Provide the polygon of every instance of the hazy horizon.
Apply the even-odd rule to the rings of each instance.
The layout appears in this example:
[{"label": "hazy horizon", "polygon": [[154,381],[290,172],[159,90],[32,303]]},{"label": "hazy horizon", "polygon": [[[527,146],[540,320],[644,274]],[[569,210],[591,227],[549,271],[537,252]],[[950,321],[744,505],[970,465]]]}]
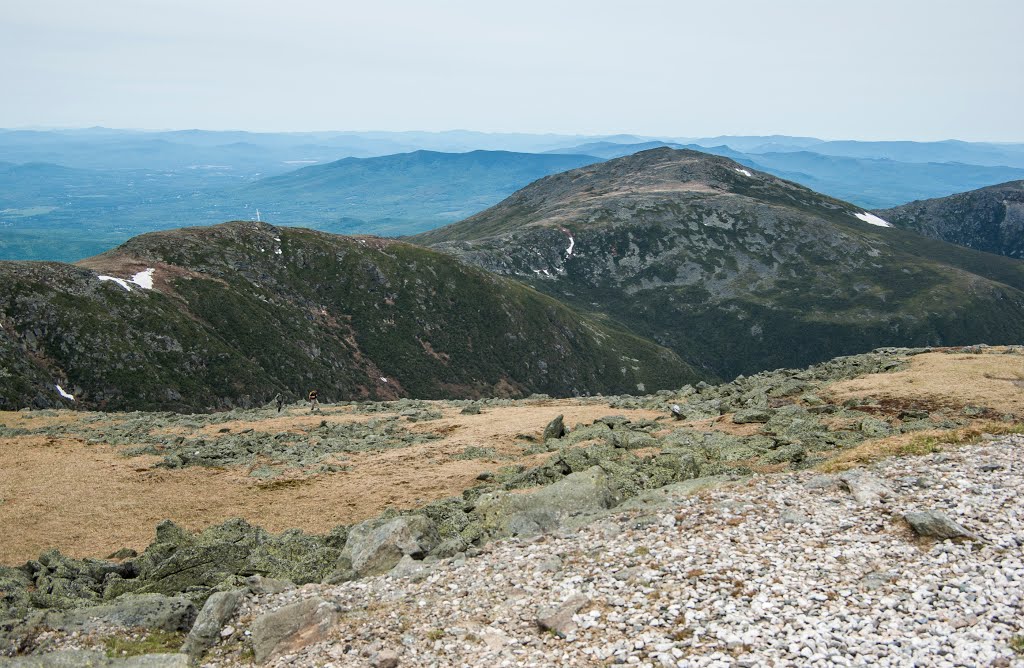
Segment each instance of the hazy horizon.
[{"label": "hazy horizon", "polygon": [[510,7],[455,0],[439,5],[400,0],[369,6],[308,0],[258,6],[241,0],[109,0],[98,7],[67,0],[42,0],[5,7],[0,30],[0,57],[13,65],[0,72],[6,102],[0,109],[0,127],[242,130],[251,132],[410,131],[439,132],[455,128],[491,133],[594,135],[633,134],[650,137],[811,136],[824,139],[1024,142],[1018,111],[1024,104],[1024,50],[1016,32],[1024,20],[1024,3],[907,0],[897,3],[874,0],[845,5],[798,0],[770,3],[738,0],[727,7],[656,0],[642,0],[625,8],[614,2],[522,2]]}]

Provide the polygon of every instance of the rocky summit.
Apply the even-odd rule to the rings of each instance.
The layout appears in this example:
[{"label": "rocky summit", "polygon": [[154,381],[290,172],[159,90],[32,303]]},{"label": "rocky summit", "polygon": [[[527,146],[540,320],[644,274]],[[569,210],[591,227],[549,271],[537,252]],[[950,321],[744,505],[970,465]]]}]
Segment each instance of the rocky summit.
[{"label": "rocky summit", "polygon": [[531,289],[464,264],[446,255],[394,240],[341,236],[251,222],[235,222],[208,228],[193,228],[142,235],[110,252],[76,264],[1,262],[3,289],[0,300],[0,408],[76,406],[85,408],[199,411],[261,405],[279,393],[288,402],[317,387],[323,400],[504,396],[519,397],[538,392],[568,396],[591,393],[633,392],[672,386],[706,377],[690,369],[677,355],[598,316],[581,313]]},{"label": "rocky summit", "polygon": [[[12,666],[283,666],[644,665],[649,666],[1024,665],[1022,459],[1024,348],[978,346],[936,349],[881,349],[804,368],[767,371],[718,385],[703,382],[653,394],[561,399],[358,402],[324,406],[319,415],[298,404],[202,415],[114,414],[44,410],[0,413],[0,466],[19,462],[20,477],[4,486],[0,521],[8,530],[0,576],[0,663]],[[338,511],[358,500],[371,503],[339,522]],[[170,518],[142,528],[138,512]]]},{"label": "rocky summit", "polygon": [[723,378],[781,366],[799,366],[884,345],[914,346],[1017,342],[1024,333],[1024,264],[922,237],[857,207],[726,159],[693,151],[658,148],[540,179],[493,207],[459,223],[413,237],[413,241],[450,253],[482,268],[514,278],[585,311],[603,313],[639,335],[670,348],[697,367]]}]

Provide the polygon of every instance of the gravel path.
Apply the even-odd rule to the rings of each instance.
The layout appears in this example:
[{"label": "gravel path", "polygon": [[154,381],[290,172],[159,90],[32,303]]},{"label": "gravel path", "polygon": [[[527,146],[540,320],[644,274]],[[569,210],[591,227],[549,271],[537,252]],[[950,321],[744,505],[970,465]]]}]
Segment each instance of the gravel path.
[{"label": "gravel path", "polygon": [[[920,458],[892,459],[860,471],[862,481],[882,484],[880,495],[858,502],[838,478],[809,472],[764,476],[678,500],[660,508],[618,514],[573,534],[496,542],[474,557],[443,562],[406,578],[381,577],[334,586],[309,585],[280,594],[247,600],[235,622],[238,634],[255,615],[307,597],[320,596],[341,606],[340,620],[330,639],[279,657],[274,666],[391,666],[476,666],[557,666],[631,664],[646,666],[1024,666],[1024,658],[1010,648],[1024,633],[1024,438],[1015,436]],[[983,539],[958,543],[917,538],[902,517],[905,512],[939,510]],[[212,664],[230,664],[238,655],[213,653]]]}]

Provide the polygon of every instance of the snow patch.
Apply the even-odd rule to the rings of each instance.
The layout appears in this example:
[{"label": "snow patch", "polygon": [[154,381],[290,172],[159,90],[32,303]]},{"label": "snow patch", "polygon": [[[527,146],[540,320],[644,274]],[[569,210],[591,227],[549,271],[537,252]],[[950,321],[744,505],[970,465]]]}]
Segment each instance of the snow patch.
[{"label": "snow patch", "polygon": [[867,212],[854,214],[857,218],[869,224],[881,227],[893,227],[892,224],[879,217]]},{"label": "snow patch", "polygon": [[735,168],[734,167],[735,171],[748,177],[752,177],[753,175],[751,172],[745,169],[741,168]]},{"label": "snow patch", "polygon": [[116,283],[122,287],[127,291],[131,292],[131,288],[127,281],[123,279],[115,277],[103,275],[98,276],[99,281],[112,281]]},{"label": "snow patch", "polygon": [[60,395],[62,397],[69,400],[73,401],[75,400],[75,396],[65,391],[59,384],[55,384],[56,389]]},{"label": "snow patch", "polygon": [[155,269],[149,268],[135,274],[128,280],[116,277],[104,275],[99,275],[98,279],[102,281],[113,281],[122,287],[127,291],[132,291],[131,283],[141,288],[150,290],[153,289],[153,281]]},{"label": "snow patch", "polygon": [[561,231],[568,237],[569,241],[569,245],[566,250],[566,259],[572,256],[574,250],[575,242],[573,237],[570,231],[565,228],[561,228]]},{"label": "snow patch", "polygon": [[151,268],[145,270],[137,273],[132,277],[131,282],[145,289],[153,290],[153,282],[155,269]]}]

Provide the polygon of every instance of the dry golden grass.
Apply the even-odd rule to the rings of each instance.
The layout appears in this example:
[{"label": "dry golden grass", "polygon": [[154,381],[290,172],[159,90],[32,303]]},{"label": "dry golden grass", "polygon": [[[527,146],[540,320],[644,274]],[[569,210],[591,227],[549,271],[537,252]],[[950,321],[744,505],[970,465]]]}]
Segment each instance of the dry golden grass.
[{"label": "dry golden grass", "polygon": [[[458,408],[444,408],[443,419],[405,424],[411,430],[441,434],[441,439],[404,448],[345,455],[345,471],[306,478],[295,474],[266,482],[250,477],[248,467],[163,469],[153,467],[162,458],[151,456],[124,457],[117,447],[85,444],[81,439],[33,435],[0,439],[0,564],[21,563],[52,547],[75,557],[104,557],[124,546],[140,550],[153,540],[155,524],[168,518],[193,531],[239,516],[273,532],[295,527],[314,533],[327,533],[332,527],[373,517],[388,507],[409,508],[457,494],[476,484],[478,473],[514,463],[532,466],[543,463],[551,453],[524,456],[518,435],[525,433],[539,438],[548,421],[563,413],[566,425],[587,424],[613,412],[638,420],[659,417],[658,411],[612,410],[605,404],[570,400],[555,400],[538,405],[486,408],[480,415],[461,415]],[[328,407],[321,416],[297,408],[257,421],[225,423],[202,429],[204,437],[216,438],[225,426],[233,433],[249,428],[265,431],[300,431],[327,422],[371,419],[376,416],[353,415],[347,407]],[[88,414],[64,410],[51,416],[28,413],[0,413],[0,424],[30,428],[72,423]],[[468,446],[490,448],[506,459],[499,461],[454,459]],[[122,419],[115,414],[108,416],[112,423]]]},{"label": "dry golden grass", "polygon": [[831,473],[869,464],[891,457],[923,455],[941,451],[948,447],[958,447],[979,442],[984,434],[1000,435],[1020,433],[1024,433],[1024,426],[1020,423],[1011,423],[984,421],[977,421],[966,427],[949,430],[927,430],[866,441],[855,447],[840,451],[836,455],[817,465],[816,469]]},{"label": "dry golden grass", "polygon": [[875,374],[831,385],[820,393],[822,397],[838,403],[856,397],[890,398],[910,402],[916,401],[932,407],[958,409],[968,405],[985,406],[1001,413],[1024,415],[1024,354],[1004,354],[1002,347],[980,354],[954,354],[935,352],[910,357],[910,367],[903,371],[885,374]]}]

